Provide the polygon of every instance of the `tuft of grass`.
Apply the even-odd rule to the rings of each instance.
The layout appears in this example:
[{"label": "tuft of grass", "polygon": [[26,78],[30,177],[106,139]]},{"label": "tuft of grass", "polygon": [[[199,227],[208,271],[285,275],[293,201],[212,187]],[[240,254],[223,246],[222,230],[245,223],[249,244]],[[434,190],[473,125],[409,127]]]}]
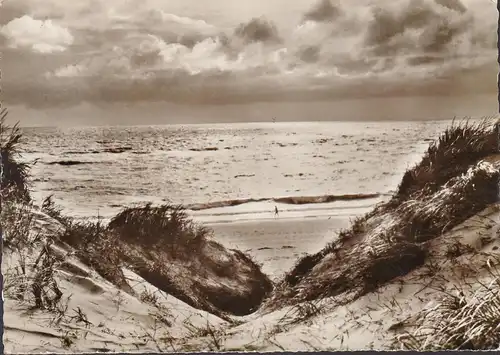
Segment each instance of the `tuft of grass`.
[{"label": "tuft of grass", "polygon": [[202,326],[204,327],[194,325],[190,320],[184,322],[184,327],[188,330],[189,334],[186,336],[189,338],[205,338],[209,341],[208,346],[210,351],[220,351],[224,350],[223,345],[225,334],[222,329],[216,329],[207,319],[206,326]]},{"label": "tuft of grass", "polygon": [[44,200],[42,206],[42,211],[62,224],[64,228],[54,237],[63,242],[69,245],[75,249],[75,255],[85,264],[92,268],[101,276],[105,279],[121,289],[131,291],[121,268],[123,263],[122,258],[122,245],[115,234],[111,233],[105,225],[100,221],[95,222],[87,221],[79,221],[64,215],[61,208],[55,204],[51,195]]},{"label": "tuft of grass", "polygon": [[84,312],[80,307],[77,307],[77,308],[73,310],[75,314],[70,318],[75,321],[78,325],[78,323],[83,323],[85,326],[86,327],[93,325],[88,319],[87,315]]},{"label": "tuft of grass", "polygon": [[7,110],[4,108],[0,108],[0,143],[1,169],[2,173],[0,177],[0,197],[5,201],[12,200],[26,202],[31,201],[29,190],[29,173],[31,167],[29,163],[21,161],[21,147],[23,143],[23,137],[22,132],[18,125],[10,126],[6,124]]},{"label": "tuft of grass", "polygon": [[126,242],[140,245],[149,248],[155,246],[165,247],[174,252],[172,256],[176,256],[176,251],[200,250],[210,233],[210,230],[202,226],[195,224],[189,217],[183,207],[179,206],[165,205],[154,207],[150,204],[145,205],[147,206],[141,207],[125,208],[109,222],[108,229],[119,235],[121,240]]},{"label": "tuft of grass", "polygon": [[290,311],[285,314],[280,321],[280,324],[283,320],[283,325],[279,326],[285,326],[294,325],[306,322],[311,322],[313,318],[319,316],[324,310],[324,308],[320,306],[318,300],[308,301],[294,305],[290,310]]},{"label": "tuft of grass", "polygon": [[147,303],[155,307],[157,307],[159,306],[158,299],[158,295],[154,292],[149,291],[145,289],[139,296],[139,298],[141,301],[142,302]]},{"label": "tuft of grass", "polygon": [[457,258],[465,254],[466,254],[470,253],[474,251],[474,248],[469,245],[465,244],[462,243],[458,241],[454,241],[454,242],[447,245],[445,250],[444,255],[447,260],[453,261]]},{"label": "tuft of grass", "polygon": [[85,222],[66,219],[65,229],[57,236],[60,240],[72,246],[76,250],[76,255],[81,261],[95,270],[105,279],[124,290],[131,290],[121,268],[123,262],[121,255],[122,251],[121,244],[116,235],[108,231],[106,227],[100,221],[96,222]]},{"label": "tuft of grass", "polygon": [[394,340],[395,344],[404,349],[423,351],[440,350],[492,350],[497,349],[500,342],[499,326],[500,322],[500,286],[499,279],[495,278],[488,286],[478,280],[479,288],[474,291],[460,291],[453,293],[447,291],[440,303],[433,307],[425,310],[418,314],[412,322],[413,331],[397,335]]},{"label": "tuft of grass", "polygon": [[62,209],[56,205],[53,199],[53,195],[50,195],[44,199],[42,203],[41,210],[49,216],[53,218],[57,221],[61,223],[62,225],[67,226],[72,222],[71,218],[66,216],[62,213]]},{"label": "tuft of grass", "polygon": [[4,259],[8,257],[12,261],[7,263],[4,272],[5,277],[4,292],[6,298],[10,298],[26,304],[31,308],[53,310],[57,305],[63,294],[54,278],[56,270],[62,261],[52,250],[50,241],[46,242],[35,230],[33,214],[30,205],[9,204],[2,211],[2,223],[4,228],[5,244],[5,250]]},{"label": "tuft of grass", "polygon": [[13,251],[20,252],[27,248],[31,248],[39,245],[42,239],[40,234],[35,232],[35,217],[33,213],[31,204],[15,204],[10,202],[2,204],[2,208],[0,215],[3,231],[3,239],[4,247]]},{"label": "tuft of grass", "polygon": [[68,349],[72,347],[77,339],[77,334],[76,336],[75,332],[69,332],[68,330],[65,334],[60,337],[61,345],[64,349]]}]

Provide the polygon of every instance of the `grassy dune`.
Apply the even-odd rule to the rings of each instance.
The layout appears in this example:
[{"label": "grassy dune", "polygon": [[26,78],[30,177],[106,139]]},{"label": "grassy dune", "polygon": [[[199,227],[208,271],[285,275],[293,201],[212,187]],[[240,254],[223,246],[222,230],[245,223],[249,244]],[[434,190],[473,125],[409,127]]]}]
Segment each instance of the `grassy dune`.
[{"label": "grassy dune", "polygon": [[347,292],[354,293],[355,298],[373,291],[383,284],[399,276],[404,275],[425,263],[429,241],[458,225],[498,200],[498,189],[499,171],[487,162],[480,162],[481,159],[496,153],[497,149],[496,135],[489,124],[485,121],[478,124],[464,123],[450,127],[435,143],[431,144],[421,162],[406,172],[396,193],[388,202],[380,204],[370,213],[356,220],[351,228],[340,233],[337,239],[316,254],[303,257],[278,286],[269,303],[270,307],[274,304],[291,304],[339,295]]},{"label": "grassy dune", "polygon": [[[78,223],[65,221],[66,229],[59,236],[60,240],[74,247],[81,259],[96,270],[105,278],[123,290],[130,291],[121,271],[121,264],[125,265],[156,287],[180,299],[194,307],[208,311],[225,319],[230,315],[246,315],[256,310],[262,301],[272,289],[271,281],[249,257],[237,250],[228,250],[220,244],[210,239],[211,231],[192,222],[181,207],[167,205],[154,207],[150,205],[125,209],[113,218],[107,226],[103,226],[98,223]],[[49,202],[45,208],[48,214],[62,220]]]},{"label": "grassy dune", "polygon": [[[41,248],[40,260],[34,260],[31,269],[38,270],[41,260],[51,260],[44,264],[47,268],[57,268],[57,257],[52,254],[45,244],[61,244],[71,247],[79,260],[96,271],[106,280],[125,292],[134,293],[126,279],[122,267],[128,267],[154,286],[184,301],[193,307],[208,311],[225,319],[232,315],[244,315],[254,312],[273,287],[271,282],[250,257],[238,250],[229,250],[211,239],[211,230],[192,222],[181,207],[167,205],[154,207],[150,205],[125,209],[113,218],[107,226],[100,223],[76,221],[64,215],[49,196],[43,203],[40,211],[51,218],[60,227],[50,235],[42,236],[32,233],[34,215],[31,211],[29,192],[29,165],[17,159],[20,155],[19,146],[22,142],[22,135],[18,126],[8,127],[2,120],[2,153],[4,173],[2,177],[2,223],[5,227],[5,246],[8,252],[16,248],[18,255]],[[33,284],[36,307],[42,307],[45,293],[49,292],[44,285]],[[41,277],[35,270],[32,282],[37,283],[40,278],[50,279],[47,284],[54,284],[53,269],[49,273],[40,271]],[[23,265],[20,269],[25,271],[30,268]]]}]

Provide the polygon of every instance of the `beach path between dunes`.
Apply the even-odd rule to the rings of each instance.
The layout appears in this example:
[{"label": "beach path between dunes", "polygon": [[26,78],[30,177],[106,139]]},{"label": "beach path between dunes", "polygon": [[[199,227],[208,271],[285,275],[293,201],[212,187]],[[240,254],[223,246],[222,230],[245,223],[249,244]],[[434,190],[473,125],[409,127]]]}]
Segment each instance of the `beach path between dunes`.
[{"label": "beach path between dunes", "polygon": [[318,251],[336,235],[340,229],[346,228],[351,224],[348,216],[327,218],[317,218],[261,220],[238,222],[209,224],[208,226],[214,230],[214,238],[227,247],[241,250],[249,253],[257,263],[261,264],[263,272],[268,275],[271,279],[276,280],[286,272],[291,269],[298,259],[306,253],[313,253]]}]

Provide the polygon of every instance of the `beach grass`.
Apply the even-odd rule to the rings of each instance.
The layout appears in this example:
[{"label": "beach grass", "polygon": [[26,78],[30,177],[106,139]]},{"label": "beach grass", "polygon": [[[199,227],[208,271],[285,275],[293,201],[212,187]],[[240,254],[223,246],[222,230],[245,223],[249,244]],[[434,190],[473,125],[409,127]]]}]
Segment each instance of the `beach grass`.
[{"label": "beach grass", "polygon": [[407,350],[429,351],[444,350],[497,350],[500,343],[500,334],[499,330],[500,318],[500,274],[497,266],[489,264],[488,269],[489,277],[485,278],[476,277],[469,280],[463,279],[457,284],[453,290],[440,290],[440,300],[432,305],[419,311],[407,325],[405,331],[394,336],[394,347]]},{"label": "beach grass", "polygon": [[29,202],[30,198],[29,189],[29,184],[30,164],[25,162],[21,161],[21,157],[23,138],[22,132],[17,123],[11,127],[6,123],[7,115],[7,110],[4,108],[0,108],[0,148],[2,171],[0,178],[0,197],[5,201],[14,199]]},{"label": "beach grass", "polygon": [[430,144],[421,161],[412,168],[405,172],[392,202],[408,200],[413,195],[429,194],[436,191],[451,179],[465,173],[470,165],[489,155],[498,154],[498,137],[493,125],[493,119],[488,118],[477,122],[468,120],[456,121],[442,133],[438,139]]}]

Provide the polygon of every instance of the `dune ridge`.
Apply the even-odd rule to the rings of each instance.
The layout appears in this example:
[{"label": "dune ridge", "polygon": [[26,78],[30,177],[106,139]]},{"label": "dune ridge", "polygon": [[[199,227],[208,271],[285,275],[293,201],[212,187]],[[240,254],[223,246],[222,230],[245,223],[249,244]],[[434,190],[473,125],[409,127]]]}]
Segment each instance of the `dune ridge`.
[{"label": "dune ridge", "polygon": [[356,297],[373,291],[388,281],[406,274],[425,263],[427,252],[427,242],[439,236],[483,210],[489,205],[498,201],[500,174],[497,167],[481,159],[497,153],[497,133],[485,122],[477,124],[466,123],[448,128],[437,142],[431,143],[421,162],[406,172],[394,196],[387,202],[380,204],[370,213],[357,219],[350,229],[342,231],[336,239],[317,254],[307,256],[299,260],[294,268],[288,273],[269,303],[310,301],[319,298],[337,296],[348,291],[356,290]]}]

